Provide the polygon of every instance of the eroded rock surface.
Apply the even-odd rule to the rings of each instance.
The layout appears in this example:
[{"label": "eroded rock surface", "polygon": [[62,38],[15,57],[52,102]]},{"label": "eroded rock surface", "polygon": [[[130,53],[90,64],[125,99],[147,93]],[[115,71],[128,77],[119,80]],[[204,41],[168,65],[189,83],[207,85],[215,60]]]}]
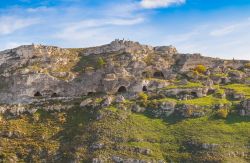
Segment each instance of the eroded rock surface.
[{"label": "eroded rock surface", "polygon": [[[219,59],[204,57],[199,54],[179,54],[177,50],[172,46],[153,47],[139,44],[138,42],[119,40],[115,40],[109,44],[102,46],[83,49],[65,49],[56,47],[37,45],[33,45],[21,46],[17,48],[0,52],[0,78],[1,82],[0,93],[0,102],[9,104],[22,103],[31,103],[37,98],[74,97],[78,97],[92,93],[101,92],[112,94],[122,91],[127,92],[140,92],[143,90],[153,90],[165,87],[169,84],[169,79],[174,79],[180,74],[186,74],[198,64],[202,64],[210,69],[209,73],[228,71],[227,67],[237,69],[245,65],[246,61],[227,61]],[[228,80],[241,80],[248,75],[235,71],[230,71],[228,79],[218,78],[213,78],[209,83],[213,82],[215,83],[228,82]],[[197,96],[204,96],[204,90],[194,90]],[[104,63],[99,62],[100,57]],[[153,77],[160,80],[152,80]]]}]

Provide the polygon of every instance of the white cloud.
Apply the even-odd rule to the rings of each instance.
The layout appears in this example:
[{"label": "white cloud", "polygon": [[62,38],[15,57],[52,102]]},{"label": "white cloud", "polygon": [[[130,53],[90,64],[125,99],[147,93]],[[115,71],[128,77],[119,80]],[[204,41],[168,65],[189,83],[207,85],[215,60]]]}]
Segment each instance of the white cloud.
[{"label": "white cloud", "polygon": [[38,20],[36,19],[26,18],[28,19],[22,18],[21,18],[10,16],[3,16],[1,17],[0,18],[0,35],[5,35],[10,34],[20,29],[22,29],[38,23]]},{"label": "white cloud", "polygon": [[143,0],[140,2],[141,6],[142,7],[148,9],[159,8],[168,7],[172,5],[178,5],[183,4],[187,1],[185,0]]}]

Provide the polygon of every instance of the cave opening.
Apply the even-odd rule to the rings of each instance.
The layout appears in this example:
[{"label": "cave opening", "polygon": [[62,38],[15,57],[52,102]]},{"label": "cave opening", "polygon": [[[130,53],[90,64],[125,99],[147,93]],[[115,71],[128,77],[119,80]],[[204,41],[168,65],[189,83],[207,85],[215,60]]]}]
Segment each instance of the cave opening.
[{"label": "cave opening", "polygon": [[127,88],[125,86],[121,86],[121,88],[120,86],[117,92],[119,93],[123,93],[127,92]]},{"label": "cave opening", "polygon": [[191,95],[196,98],[198,97],[197,94],[197,92],[191,92]]},{"label": "cave opening", "polygon": [[34,95],[34,97],[41,97],[42,95],[38,90]]},{"label": "cave opening", "polygon": [[155,73],[154,71],[153,77],[158,78],[164,78],[164,74],[160,71],[156,71]]},{"label": "cave opening", "polygon": [[50,96],[53,97],[58,97],[58,94],[56,93],[54,93]]},{"label": "cave opening", "polygon": [[87,96],[91,96],[95,93],[93,92],[89,92],[88,91]]}]

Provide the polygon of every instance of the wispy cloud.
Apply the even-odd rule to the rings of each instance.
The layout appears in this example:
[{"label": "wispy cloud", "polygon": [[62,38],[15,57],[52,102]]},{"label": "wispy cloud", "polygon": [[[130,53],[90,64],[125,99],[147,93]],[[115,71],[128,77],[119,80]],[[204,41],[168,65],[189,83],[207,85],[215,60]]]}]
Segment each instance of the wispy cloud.
[{"label": "wispy cloud", "polygon": [[119,18],[101,19],[95,19],[85,20],[78,22],[68,24],[55,34],[54,37],[57,38],[67,40],[76,40],[91,39],[91,37],[96,36],[97,38],[99,33],[101,37],[101,31],[105,33],[105,31],[102,31],[106,28],[113,28],[116,26],[130,26],[138,24],[144,21],[144,18],[140,17],[136,18],[127,19],[123,18]]},{"label": "wispy cloud", "polygon": [[210,35],[213,36],[224,36],[235,32],[240,31],[245,28],[249,28],[250,26],[250,20],[248,19],[246,20],[241,21],[243,22],[238,22],[234,24],[226,25],[225,25],[221,27],[218,28],[220,29],[216,29],[210,32]]},{"label": "wispy cloud", "polygon": [[0,35],[5,35],[10,34],[20,29],[22,29],[38,23],[39,22],[38,19],[28,18],[24,19],[26,18],[22,18],[11,16],[3,16],[1,17],[0,18]]},{"label": "wispy cloud", "polygon": [[172,5],[178,5],[183,4],[187,1],[185,0],[142,0],[140,3],[140,5],[144,8],[148,9],[159,8],[168,7]]}]

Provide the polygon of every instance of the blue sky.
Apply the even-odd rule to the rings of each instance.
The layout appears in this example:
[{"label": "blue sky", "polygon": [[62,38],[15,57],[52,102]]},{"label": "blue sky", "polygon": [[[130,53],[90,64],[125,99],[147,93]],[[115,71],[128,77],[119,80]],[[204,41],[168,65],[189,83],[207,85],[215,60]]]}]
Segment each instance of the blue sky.
[{"label": "blue sky", "polygon": [[250,0],[16,0],[6,1],[0,1],[0,50],[11,48],[24,44],[29,44],[34,43],[39,44],[54,45],[62,47],[84,47],[100,45],[108,43],[117,38],[138,41],[144,44],[157,45],[172,45],[176,46],[179,52],[188,53],[202,53],[203,55],[224,58],[250,59]]}]

